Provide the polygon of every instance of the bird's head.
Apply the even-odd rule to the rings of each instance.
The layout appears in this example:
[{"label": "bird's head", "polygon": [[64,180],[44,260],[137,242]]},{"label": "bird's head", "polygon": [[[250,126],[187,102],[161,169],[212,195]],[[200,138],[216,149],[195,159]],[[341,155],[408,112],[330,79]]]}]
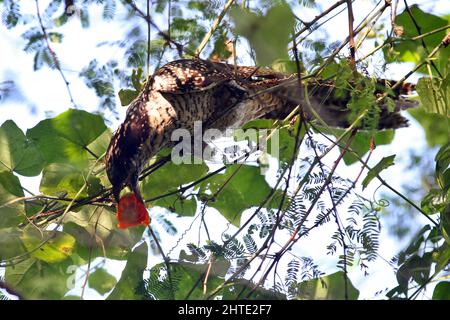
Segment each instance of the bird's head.
[{"label": "bird's head", "polygon": [[[105,157],[106,163],[106,171],[109,179],[112,185],[112,192],[117,205],[117,217],[119,221],[119,228],[125,228],[141,224],[149,225],[150,221],[147,210],[139,190],[138,179],[142,167],[143,157],[141,150],[142,140],[139,136],[143,133],[134,129],[135,125],[131,122],[127,122],[128,116],[126,121],[122,124],[112,138]],[[122,190],[128,186],[132,192],[120,197]]]},{"label": "bird's head", "polygon": [[137,185],[139,171],[134,160],[136,153],[135,146],[126,143],[127,138],[122,125],[117,131],[112,138],[105,157],[106,163],[106,170],[108,178],[112,185],[112,191],[115,201],[119,202],[121,190],[127,186],[131,187]]}]

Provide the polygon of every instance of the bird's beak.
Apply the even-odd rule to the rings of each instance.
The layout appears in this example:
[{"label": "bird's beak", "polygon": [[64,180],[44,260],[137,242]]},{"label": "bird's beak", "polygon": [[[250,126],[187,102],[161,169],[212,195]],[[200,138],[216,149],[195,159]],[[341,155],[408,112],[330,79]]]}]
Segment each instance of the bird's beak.
[{"label": "bird's beak", "polygon": [[121,186],[117,185],[113,185],[112,189],[112,193],[117,204],[120,200]]}]

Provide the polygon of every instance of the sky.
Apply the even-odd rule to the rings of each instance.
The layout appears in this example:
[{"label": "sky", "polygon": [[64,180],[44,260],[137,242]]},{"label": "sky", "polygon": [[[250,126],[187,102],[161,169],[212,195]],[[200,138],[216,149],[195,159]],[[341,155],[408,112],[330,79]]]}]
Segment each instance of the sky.
[{"label": "sky", "polygon": [[[0,25],[0,41],[2,48],[0,63],[0,82],[13,79],[17,90],[16,95],[0,104],[0,124],[9,119],[14,120],[23,131],[34,126],[49,115],[55,115],[72,107],[65,85],[58,72],[45,67],[33,73],[33,56],[22,51],[25,43],[20,36],[29,26],[20,26],[12,30],[7,30]],[[71,21],[60,30],[65,36],[61,44],[51,44],[60,59],[76,104],[86,111],[97,111],[98,101],[93,90],[89,89],[79,77],[79,73],[94,57],[102,63],[112,59],[123,59],[122,51],[106,46],[97,46],[100,41],[123,40],[126,31],[130,28],[126,20],[110,22],[102,20],[100,9],[91,13],[91,28],[83,29],[78,21]],[[370,265],[370,277],[364,277],[358,269],[350,269],[350,277],[354,285],[361,290],[360,298],[372,299],[378,291],[393,286],[396,282],[392,268],[385,260],[389,261],[406,243],[393,238],[383,227],[381,235],[380,259]],[[330,224],[301,241],[294,248],[294,254],[313,257],[323,272],[330,273],[335,271],[336,257],[326,256],[325,248],[328,238],[323,235],[332,231],[334,225]],[[395,140],[391,145],[378,147],[371,160],[371,164],[375,165],[382,157],[393,154],[405,155],[412,146],[406,141],[415,141],[414,148],[419,151],[426,146],[424,133],[412,119],[411,127],[396,131]],[[325,25],[330,41],[341,41],[347,37],[347,16],[344,12]],[[400,168],[406,163],[401,163],[386,170],[381,174],[395,187],[401,188],[401,182],[408,178]],[[408,1],[409,4],[420,3],[430,12],[440,13],[448,11],[448,1]],[[411,68],[411,64],[403,64],[387,69],[384,76],[394,79],[399,79]],[[207,225],[227,226],[226,219],[211,210],[206,216]],[[360,7],[354,13],[358,23],[374,2],[361,0],[354,3]],[[125,262],[108,261],[106,266],[109,272],[119,278]],[[40,177],[27,178],[21,177],[22,184],[34,192],[38,192]],[[352,178],[359,170],[358,164],[348,167],[339,166],[337,174]],[[170,248],[174,246],[178,238],[159,231],[165,248]],[[192,222],[190,218],[171,216],[181,232]],[[112,120],[111,128],[115,129],[124,117],[127,108],[119,108],[119,120],[114,120],[111,114],[106,113],[105,117]],[[314,10],[306,9],[296,14],[306,21],[310,20],[318,13]],[[83,275],[80,269],[76,275],[80,280],[70,294],[80,294]],[[95,290],[87,289],[85,299],[96,299],[101,297]],[[21,5],[31,14],[35,13],[34,0]],[[375,182],[364,191],[364,195],[372,196],[377,186]],[[149,266],[161,262],[161,256],[149,256]],[[184,241],[198,241],[196,232],[191,232]],[[273,165],[267,179],[272,184],[275,169]],[[324,9],[331,5],[332,1],[318,1]],[[329,155],[330,162],[337,157],[337,149]],[[183,246],[178,246],[171,257],[176,258],[179,250]],[[45,8],[48,1],[40,0],[40,8]],[[157,21],[158,25],[164,30],[164,21]],[[414,82],[419,78],[416,74],[409,79]],[[103,263],[103,259],[97,259],[92,264]],[[365,48],[357,53],[363,57]],[[422,218],[418,216],[418,221],[423,222]],[[404,10],[400,3],[400,11]]]}]

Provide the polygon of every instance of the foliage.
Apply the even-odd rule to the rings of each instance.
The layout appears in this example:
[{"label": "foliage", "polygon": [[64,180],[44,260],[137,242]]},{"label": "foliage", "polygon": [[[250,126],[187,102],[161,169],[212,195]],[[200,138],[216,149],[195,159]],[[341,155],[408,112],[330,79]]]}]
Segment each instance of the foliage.
[{"label": "foliage", "polygon": [[245,36],[250,42],[252,47],[255,49],[257,62],[260,65],[268,65],[277,59],[285,59],[289,57],[286,51],[286,47],[289,42],[289,37],[294,25],[294,17],[289,6],[285,4],[271,7],[263,17],[249,10],[243,10],[236,5],[231,12],[231,16],[236,26],[236,32],[240,35]]},{"label": "foliage", "polygon": [[417,85],[417,90],[420,96],[421,101],[424,107],[430,113],[434,113],[442,115],[446,117],[450,117],[449,109],[450,103],[450,72],[445,79],[421,78]]},{"label": "foliage", "polygon": [[[315,300],[349,300],[347,299],[355,300],[359,297],[359,292],[351,283],[345,276],[342,272],[338,272],[328,276],[318,279],[302,282],[295,288],[294,299]],[[347,298],[344,294],[344,291],[337,289],[345,286],[344,281],[347,281],[348,290],[348,294]]]},{"label": "foliage", "polygon": [[[400,267],[397,273],[398,286],[389,292],[387,296],[397,298],[401,297],[414,298],[421,290],[416,290],[410,295],[408,290],[411,285],[416,284],[421,288],[424,287],[448,267],[450,259],[450,240],[449,236],[450,228],[449,220],[450,206],[449,200],[450,180],[450,155],[449,151],[450,145],[448,142],[446,145],[442,146],[435,158],[436,165],[435,170],[436,188],[431,189],[422,201],[421,207],[425,214],[432,216],[439,216],[441,223],[440,225],[425,225],[414,238],[408,247],[398,255],[397,262]],[[436,286],[433,298],[439,299],[445,296],[443,287],[446,286],[440,283]]]},{"label": "foliage", "polygon": [[[391,58],[388,54],[394,52],[394,55],[401,61],[405,61],[418,63],[427,57],[430,52],[440,43],[446,34],[445,30],[440,31],[422,39],[424,42],[409,40],[414,37],[435,30],[440,27],[448,25],[449,21],[448,18],[437,16],[423,11],[416,5],[410,6],[410,13],[407,9],[396,17],[395,22],[400,27],[399,36],[405,40],[394,44],[389,51],[384,51],[389,62]],[[441,77],[449,72],[447,63],[450,56],[450,48],[448,47],[439,51],[434,59],[436,69],[430,68],[433,75],[438,75]],[[425,67],[419,70],[423,73],[428,73]]]},{"label": "foliage", "polygon": [[395,155],[393,155],[388,157],[384,157],[380,162],[369,171],[366,177],[363,181],[362,183],[363,189],[367,187],[370,182],[383,170],[393,165],[394,165],[394,161]]}]

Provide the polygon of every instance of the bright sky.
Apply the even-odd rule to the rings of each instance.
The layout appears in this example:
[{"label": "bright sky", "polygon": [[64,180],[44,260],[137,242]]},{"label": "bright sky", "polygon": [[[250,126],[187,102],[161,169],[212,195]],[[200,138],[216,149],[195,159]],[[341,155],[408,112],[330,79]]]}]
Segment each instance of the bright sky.
[{"label": "bright sky", "polygon": [[[55,115],[72,107],[64,84],[58,72],[45,67],[33,73],[33,57],[22,50],[26,42],[19,36],[30,27],[20,26],[12,30],[7,30],[2,26],[0,30],[0,41],[2,48],[0,63],[0,81],[13,80],[18,91],[23,98],[10,99],[0,103],[0,123],[12,118],[22,130],[33,127],[49,113]],[[98,101],[93,90],[87,88],[78,74],[94,58],[103,63],[111,59],[121,60],[123,56],[120,50],[106,46],[97,46],[100,41],[124,40],[124,35],[131,27],[128,21],[112,22],[103,21],[98,10],[91,15],[91,27],[84,30],[75,18],[60,30],[65,35],[62,44],[51,44],[62,62],[63,70],[70,83],[71,90],[77,105],[90,112],[97,109]],[[360,298],[373,298],[376,292],[395,285],[395,275],[391,267],[383,259],[379,259],[369,267],[370,277],[364,277],[358,269],[351,270],[350,277],[354,285],[361,290]],[[329,224],[298,243],[293,251],[297,256],[311,256],[324,272],[330,273],[335,271],[336,257],[327,256],[325,247],[328,243],[329,238],[323,235],[333,230],[334,224]],[[407,141],[415,141],[414,148],[419,150],[425,147],[424,134],[413,121],[410,128],[398,130],[392,145],[378,147],[371,160],[372,165],[376,164],[382,157],[393,154],[404,155],[412,146]],[[330,41],[344,40],[347,35],[347,16],[345,12],[326,25]],[[380,256],[389,261],[404,244],[393,238],[383,228],[381,236]],[[401,163],[383,172],[383,176],[395,187],[400,187],[401,182],[408,178],[400,167],[405,165]],[[409,4],[420,3],[429,12],[442,13],[449,10],[447,1],[408,1]],[[355,19],[358,23],[372,6],[373,1],[355,0]],[[387,70],[385,76],[395,79],[402,77],[412,66],[404,64]],[[227,221],[221,216],[211,211],[206,216],[207,225],[225,226]],[[160,229],[163,246],[168,250],[176,243],[178,236],[170,236]],[[348,167],[340,167],[338,173],[345,177],[353,178],[358,173],[359,165]],[[38,193],[39,176],[34,178],[20,178],[24,186]],[[119,278],[125,262],[108,262],[107,270]],[[307,22],[318,13],[309,9],[294,13]],[[190,218],[174,218],[181,233],[191,222]],[[35,14],[34,0],[20,3],[28,13]],[[96,291],[88,289],[84,298],[91,299],[101,298]],[[160,256],[150,256],[149,267],[162,261]],[[364,193],[370,199],[377,184],[373,183]],[[198,241],[197,232],[191,232],[185,240]],[[318,1],[325,10],[333,1]],[[126,109],[120,107],[120,122],[124,116]],[[179,246],[172,255],[173,259],[178,256],[177,252],[184,247]],[[79,295],[81,283],[71,293]],[[40,0],[41,12],[48,1]],[[119,122],[114,120],[111,128],[116,128]],[[335,160],[337,150],[328,157]],[[162,30],[165,22],[157,21]],[[398,12],[403,10],[402,1]],[[106,118],[112,119],[111,115],[106,114]],[[102,260],[97,258],[93,265]],[[417,75],[410,80],[417,81]],[[212,233],[220,235],[222,231]],[[116,12],[119,17],[122,12]],[[274,181],[268,177],[269,182]]]}]

